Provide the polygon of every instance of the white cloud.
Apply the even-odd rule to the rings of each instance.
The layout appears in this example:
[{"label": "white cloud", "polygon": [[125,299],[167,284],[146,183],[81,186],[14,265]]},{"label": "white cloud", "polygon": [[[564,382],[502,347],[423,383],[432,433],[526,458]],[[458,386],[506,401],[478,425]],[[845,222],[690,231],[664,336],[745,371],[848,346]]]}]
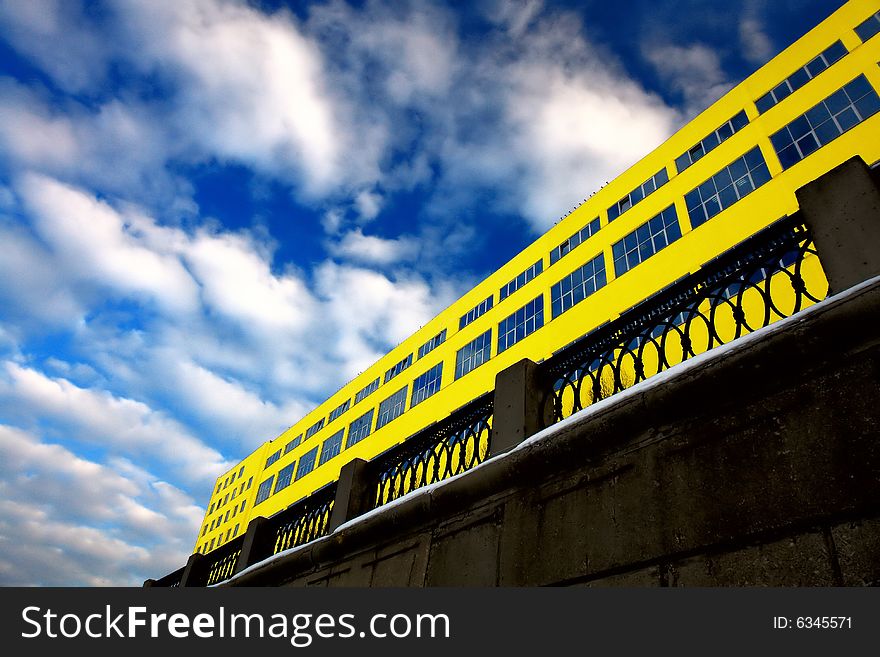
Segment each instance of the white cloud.
[{"label": "white cloud", "polygon": [[387,239],[363,234],[362,229],[356,229],[345,234],[339,242],[331,243],[330,248],[332,253],[341,258],[364,264],[380,266],[387,266],[395,263],[413,261],[418,255],[418,242],[412,238],[403,237],[395,239]]},{"label": "white cloud", "polygon": [[703,44],[696,43],[684,46],[673,44],[651,45],[646,46],[643,53],[650,64],[654,66],[663,81],[672,89],[681,94],[685,102],[687,116],[694,116],[724,95],[734,85],[723,72],[717,52]]},{"label": "white cloud", "polygon": [[342,360],[343,373],[348,377],[356,375],[385,353],[391,345],[397,344],[423,325],[453,299],[434,294],[425,282],[417,278],[407,278],[393,281],[383,274],[366,269],[326,262],[316,272],[317,291],[325,298],[324,314],[332,321],[327,325],[333,327],[333,333],[324,336],[324,344],[332,345],[336,357]]},{"label": "white cloud", "polygon": [[202,514],[187,494],[141,470],[141,477],[128,476],[115,464],[111,467],[82,457],[64,446],[43,441],[36,434],[0,424],[0,547],[0,585],[138,585],[146,578],[159,576],[180,566],[187,556]]},{"label": "white cloud", "polygon": [[742,46],[742,52],[748,60],[757,65],[761,65],[768,61],[776,52],[772,41],[765,31],[762,21],[755,14],[746,14],[739,22],[739,35]]},{"label": "white cloud", "polygon": [[362,222],[368,222],[373,220],[380,213],[382,199],[381,195],[364,189],[355,196],[355,206]]},{"label": "white cloud", "polygon": [[284,11],[268,16],[240,3],[217,0],[199,0],[184,3],[126,2],[117,3],[131,47],[130,57],[146,69],[156,67],[177,86],[179,112],[174,118],[185,132],[203,151],[223,160],[236,161],[288,180],[295,171],[308,194],[323,195],[332,190],[342,175],[353,172],[356,157],[348,136],[344,103],[332,97],[324,79],[321,53],[312,41],[302,35],[291,15]]},{"label": "white cloud", "polygon": [[48,422],[58,423],[66,440],[96,446],[111,454],[135,456],[149,463],[160,464],[175,474],[178,480],[200,485],[210,484],[228,464],[218,452],[191,435],[174,420],[138,401],[114,395],[105,390],[81,388],[62,378],[51,378],[36,370],[6,361],[0,374],[0,406],[7,417],[16,417],[28,425],[38,425]]},{"label": "white cloud", "polygon": [[92,279],[102,285],[132,294],[144,294],[176,312],[195,309],[197,290],[192,279],[173,254],[160,252],[143,247],[129,231],[124,217],[108,205],[78,190],[43,176],[32,174],[23,176],[20,187],[22,198],[35,220],[35,228],[46,243],[52,247],[68,274]]}]

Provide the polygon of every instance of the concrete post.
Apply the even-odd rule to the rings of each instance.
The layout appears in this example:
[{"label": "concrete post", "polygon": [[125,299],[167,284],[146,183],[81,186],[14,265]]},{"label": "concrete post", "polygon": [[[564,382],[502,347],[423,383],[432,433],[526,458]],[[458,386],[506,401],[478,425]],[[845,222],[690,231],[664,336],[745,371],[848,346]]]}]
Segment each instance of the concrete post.
[{"label": "concrete post", "polygon": [[861,158],[857,156],[836,167],[816,180],[797,190],[796,194],[804,220],[812,231],[816,248],[829,282],[829,294],[835,294],[880,274],[880,185],[877,174],[871,171]]},{"label": "concrete post", "polygon": [[266,558],[271,550],[268,544],[271,539],[269,530],[265,525],[267,519],[261,516],[253,518],[249,523],[242,544],[241,552],[237,561],[235,570],[235,574],[256,563]]},{"label": "concrete post", "polygon": [[373,492],[372,488],[375,483],[370,476],[369,463],[363,459],[355,458],[344,465],[341,469],[337,484],[335,499],[328,525],[328,533],[331,533],[344,523],[364,513],[369,510],[373,501],[372,496]]},{"label": "concrete post", "polygon": [[180,587],[189,587],[204,586],[203,568],[204,564],[205,556],[200,553],[194,553],[189,557],[181,577]]},{"label": "concrete post", "polygon": [[497,374],[494,396],[494,414],[489,456],[493,456],[507,451],[548,425],[544,409],[544,392],[537,375],[537,364],[530,360],[524,359]]}]

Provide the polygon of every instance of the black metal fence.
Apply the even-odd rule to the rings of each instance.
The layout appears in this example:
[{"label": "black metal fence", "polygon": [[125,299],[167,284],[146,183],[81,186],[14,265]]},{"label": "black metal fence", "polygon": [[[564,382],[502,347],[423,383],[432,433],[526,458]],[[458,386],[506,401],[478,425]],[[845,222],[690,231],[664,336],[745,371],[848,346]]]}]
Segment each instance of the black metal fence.
[{"label": "black metal fence", "polygon": [[371,488],[375,491],[371,506],[375,508],[405,495],[414,490],[466,471],[484,461],[489,449],[493,408],[493,393],[486,393],[455,412],[446,419],[431,425],[400,444],[375,458],[370,464],[375,482]]},{"label": "black metal fence", "polygon": [[547,396],[545,403],[551,405],[553,422],[559,421],[595,402],[614,394],[686,360],[799,311],[807,304],[819,301],[827,295],[827,283],[819,289],[808,290],[802,271],[806,265],[818,266],[818,259],[810,263],[805,259],[816,254],[810,232],[797,214],[783,219],[655,295],[556,354],[538,367]]}]

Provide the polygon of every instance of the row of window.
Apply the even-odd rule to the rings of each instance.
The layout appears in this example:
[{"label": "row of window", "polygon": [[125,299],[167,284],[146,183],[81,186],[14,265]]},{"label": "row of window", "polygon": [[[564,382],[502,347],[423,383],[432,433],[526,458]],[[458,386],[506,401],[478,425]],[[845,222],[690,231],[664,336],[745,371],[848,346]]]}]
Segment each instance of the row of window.
[{"label": "row of window", "polygon": [[756,100],[755,105],[760,113],[764,113],[790,95],[848,53],[846,47],[838,40],[808,63],[793,73],[771,90]]},{"label": "row of window", "polygon": [[244,470],[244,466],[242,465],[239,470],[237,474],[234,472],[227,476],[224,482],[218,482],[215,494],[220,492],[223,489],[227,487],[231,483],[235,481],[237,475],[239,479],[243,476]]},{"label": "row of window", "polygon": [[447,332],[445,328],[443,330],[418,348],[418,356],[420,360],[422,358],[445,342]]},{"label": "row of window", "polygon": [[355,405],[361,401],[377,390],[379,386],[379,379],[377,378],[356,393],[355,398]]},{"label": "row of window", "polygon": [[250,489],[253,479],[252,475],[248,480],[247,485],[243,482],[238,490],[234,489],[223,498],[211,504],[208,514],[209,515],[214,512],[216,506],[218,510],[231,500],[234,500],[237,494],[241,494],[245,489]]},{"label": "row of window", "polygon": [[676,170],[680,173],[696,162],[723,142],[748,124],[746,112],[742,110],[733,117],[689,149],[675,160]]},{"label": "row of window", "polygon": [[722,169],[693,190],[685,195],[685,202],[692,227],[695,228],[713,217],[758,187],[769,181],[771,176],[758,146]]},{"label": "row of window", "polygon": [[306,430],[305,439],[308,440],[312,436],[323,428],[325,423],[325,418],[321,418],[320,420],[316,422]]},{"label": "row of window", "polygon": [[[520,288],[532,280],[543,271],[543,259],[540,259],[524,271],[519,274],[513,279],[503,286],[501,288],[499,292],[499,300],[503,300]],[[551,253],[551,263],[553,262]]]},{"label": "row of window", "polygon": [[464,328],[471,323],[484,314],[493,307],[493,295],[490,296],[478,304],[466,313],[460,318],[459,327],[460,330]]},{"label": "row of window", "polygon": [[778,156],[783,169],[787,169],[803,159],[808,155],[874,114],[880,111],[880,100],[877,93],[868,82],[864,75],[860,75],[849,83],[782,128],[771,136],[771,141]]},{"label": "row of window", "polygon": [[607,210],[609,222],[614,220],[653,192],[669,180],[668,173],[665,167],[621,199]]},{"label": "row of window", "polygon": [[[210,523],[206,520],[201,535],[204,536],[208,531],[212,531],[217,527],[234,517],[239,513],[243,513],[246,506],[246,500],[242,500],[240,505],[237,504],[226,511],[225,516],[222,512],[216,517],[211,519]],[[212,508],[208,515],[210,515],[213,511],[213,505]]]},{"label": "row of window", "polygon": [[330,412],[329,417],[329,422],[332,422],[346,412],[350,407],[351,399],[347,399],[336,408]]},{"label": "row of window", "polygon": [[410,352],[404,359],[397,363],[384,373],[384,383],[388,383],[392,379],[397,376],[412,365],[412,355]]},{"label": "row of window", "polygon": [[598,231],[600,227],[600,222],[598,216],[561,243],[550,252],[549,257],[551,265],[558,261],[559,259],[584,242]]},{"label": "row of window", "polygon": [[240,523],[231,528],[227,532],[225,538],[222,536],[211,539],[210,543],[207,542],[198,549],[197,551],[205,554],[214,548],[215,542],[217,543],[218,547],[224,543],[235,537],[238,533],[240,528]]}]

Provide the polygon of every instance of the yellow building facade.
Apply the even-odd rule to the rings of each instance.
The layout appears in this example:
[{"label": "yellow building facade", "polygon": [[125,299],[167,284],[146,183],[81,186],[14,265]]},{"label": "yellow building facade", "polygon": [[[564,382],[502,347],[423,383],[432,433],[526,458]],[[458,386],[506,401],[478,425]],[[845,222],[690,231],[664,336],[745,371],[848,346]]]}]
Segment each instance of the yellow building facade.
[{"label": "yellow building facade", "polygon": [[[856,154],[870,164],[880,160],[880,0],[852,0],[718,100],[648,155],[597,192],[512,259],[279,436],[263,444],[217,481],[193,550],[205,554],[243,533],[252,517],[269,517],[338,478],[341,467],[355,457],[369,460],[494,387],[496,374],[525,357],[539,362],[721,254],[782,217],[798,211],[795,191]],[[825,277],[815,256],[804,263],[803,278],[822,283]]]}]

